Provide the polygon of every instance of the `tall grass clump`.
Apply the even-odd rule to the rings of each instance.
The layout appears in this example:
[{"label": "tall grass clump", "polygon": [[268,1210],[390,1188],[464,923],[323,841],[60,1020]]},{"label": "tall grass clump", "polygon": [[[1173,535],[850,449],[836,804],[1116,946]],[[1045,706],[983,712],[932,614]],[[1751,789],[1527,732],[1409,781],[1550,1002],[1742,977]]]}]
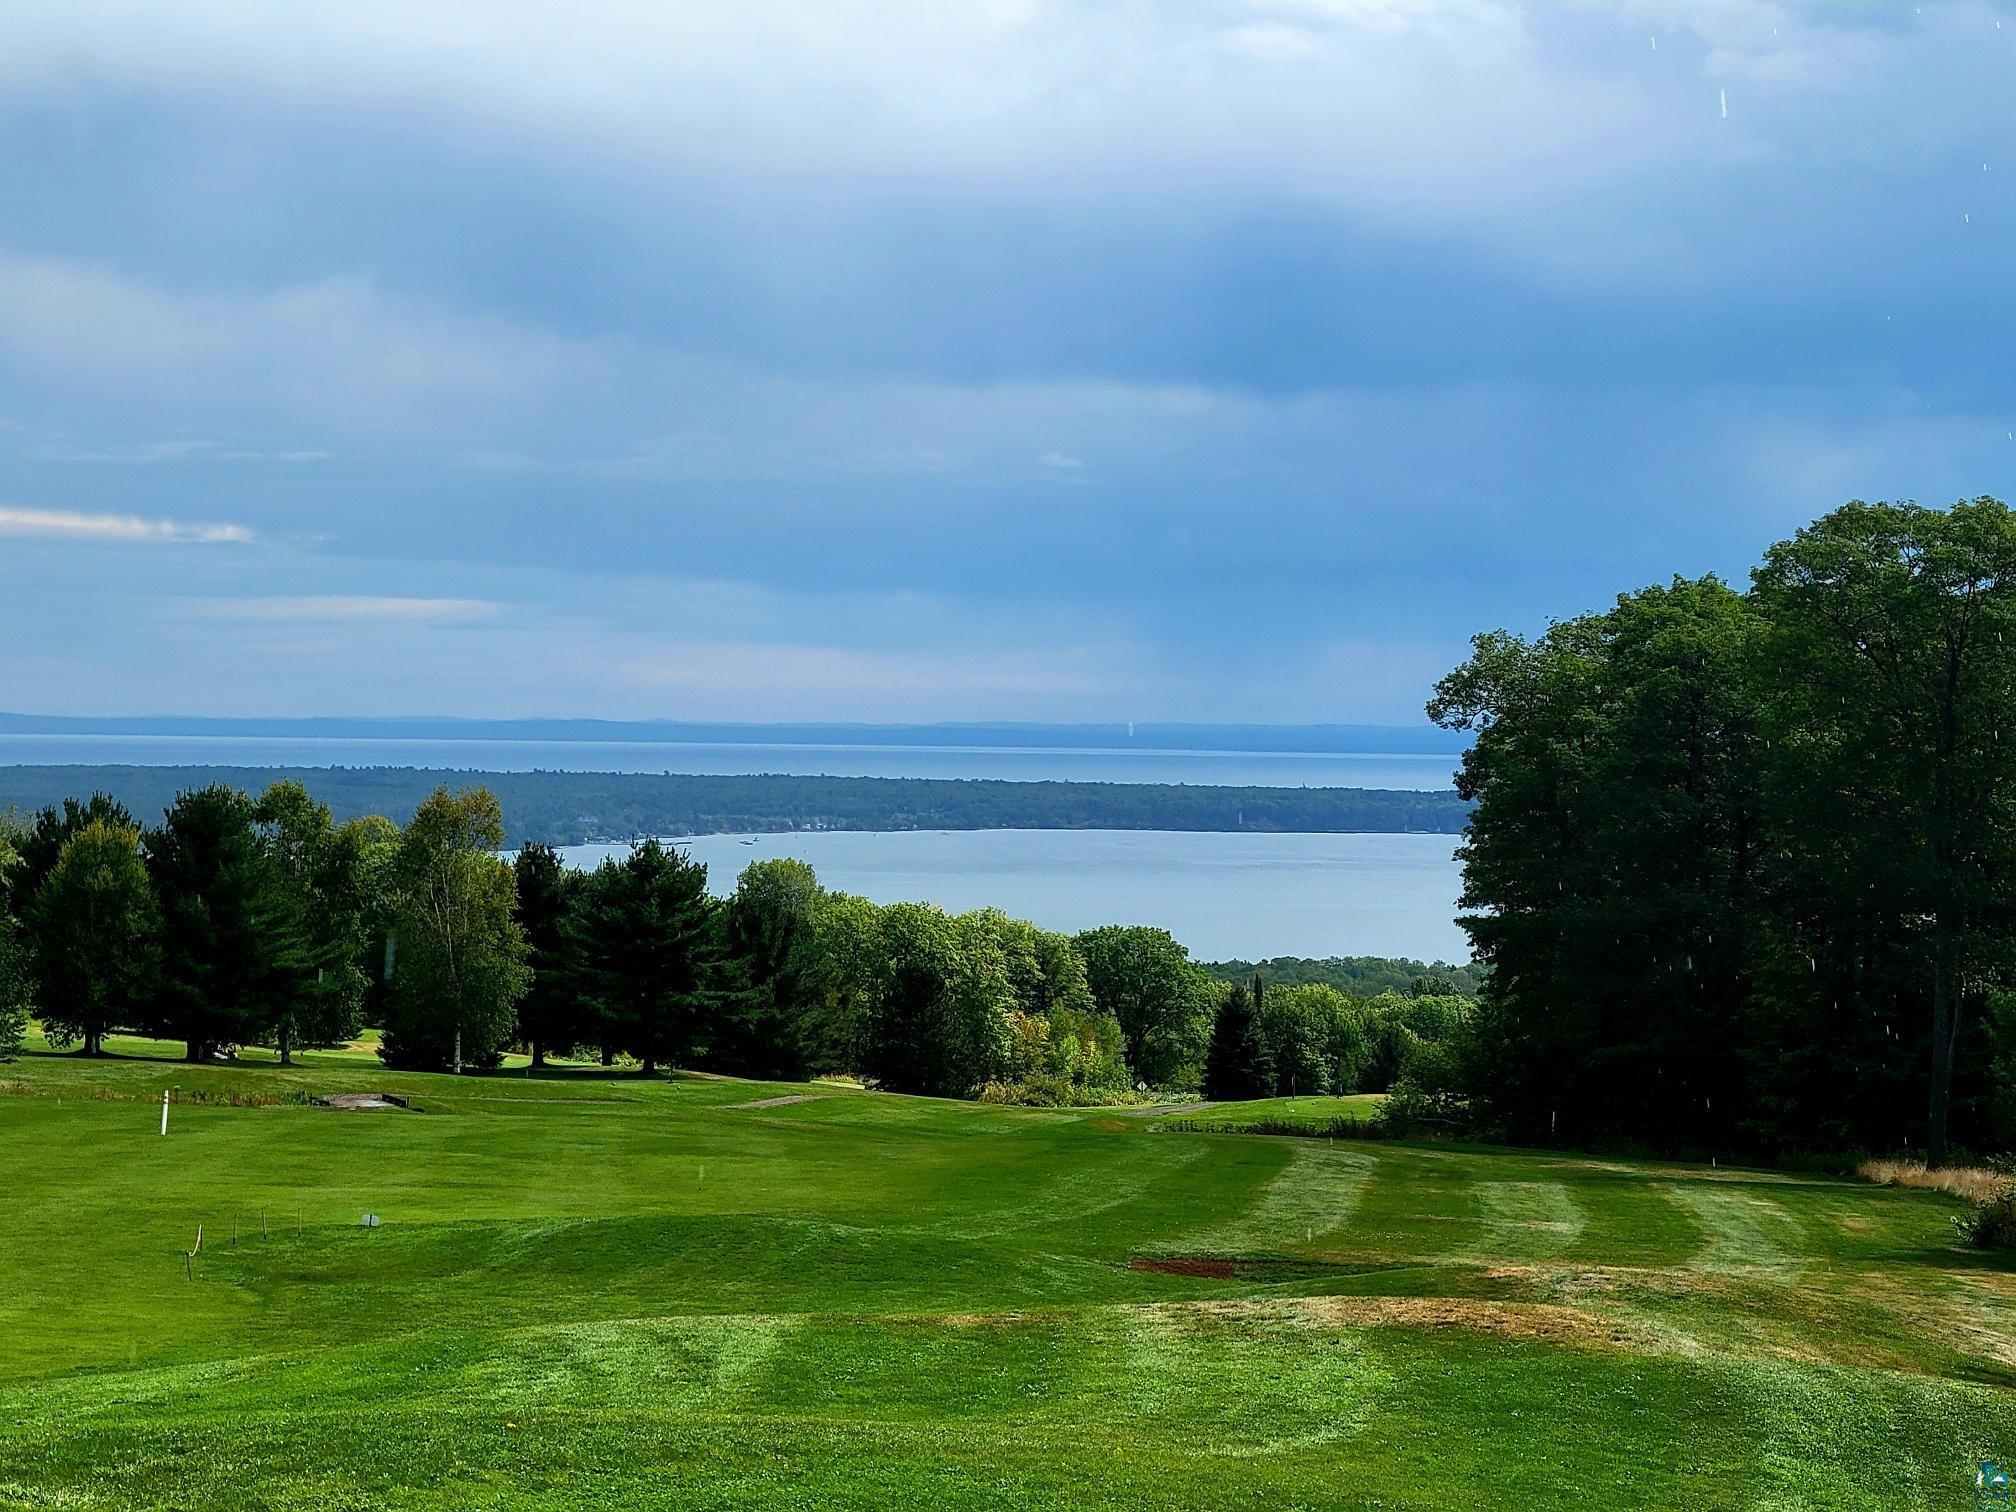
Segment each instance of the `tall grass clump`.
[{"label": "tall grass clump", "polygon": [[1973,1166],[1952,1166],[1930,1169],[1921,1161],[1885,1158],[1863,1160],[1856,1169],[1863,1178],[1878,1185],[1938,1191],[1978,1203],[1985,1203],[2002,1194],[2011,1184],[2011,1177],[1992,1168]]}]

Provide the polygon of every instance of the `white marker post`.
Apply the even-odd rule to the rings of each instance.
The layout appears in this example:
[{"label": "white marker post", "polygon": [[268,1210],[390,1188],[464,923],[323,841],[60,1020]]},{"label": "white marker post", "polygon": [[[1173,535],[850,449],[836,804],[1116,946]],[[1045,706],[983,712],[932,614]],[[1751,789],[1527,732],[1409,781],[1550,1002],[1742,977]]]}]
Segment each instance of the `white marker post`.
[{"label": "white marker post", "polygon": [[161,1134],[164,1138],[168,1131],[169,1104],[170,1092],[164,1089],[162,1106],[161,1129]]}]

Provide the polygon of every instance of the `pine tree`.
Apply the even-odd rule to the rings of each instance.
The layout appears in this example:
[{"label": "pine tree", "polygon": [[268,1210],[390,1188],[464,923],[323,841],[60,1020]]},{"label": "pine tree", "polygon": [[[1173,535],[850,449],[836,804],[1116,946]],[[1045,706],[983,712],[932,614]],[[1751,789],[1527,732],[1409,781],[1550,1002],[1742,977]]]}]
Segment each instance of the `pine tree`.
[{"label": "pine tree", "polygon": [[1213,1028],[1204,1073],[1204,1096],[1214,1100],[1235,1100],[1271,1096],[1274,1090],[1274,1065],[1260,1033],[1258,1011],[1252,993],[1242,984],[1234,984],[1228,989]]}]

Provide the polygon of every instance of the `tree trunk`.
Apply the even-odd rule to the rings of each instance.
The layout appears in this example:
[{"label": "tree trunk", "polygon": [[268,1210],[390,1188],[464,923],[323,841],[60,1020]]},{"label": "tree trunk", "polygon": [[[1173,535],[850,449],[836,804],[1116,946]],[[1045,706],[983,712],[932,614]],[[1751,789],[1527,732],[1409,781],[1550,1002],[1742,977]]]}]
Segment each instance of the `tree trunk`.
[{"label": "tree trunk", "polygon": [[613,1066],[614,1054],[613,1046],[605,1043],[601,1048],[601,1065],[606,1068]]},{"label": "tree trunk", "polygon": [[1949,911],[1941,910],[1935,923],[1931,1074],[1928,1101],[1928,1167],[1944,1167],[1948,1157],[1948,1120],[1951,1085],[1961,1006],[1953,981],[1953,927]]},{"label": "tree trunk", "polygon": [[185,1061],[192,1064],[201,1062],[204,1058],[204,1045],[199,1041],[193,1039],[186,1042]]},{"label": "tree trunk", "polygon": [[531,1055],[530,1064],[532,1068],[537,1069],[546,1067],[545,1048],[542,1042],[535,1040],[531,1043]]},{"label": "tree trunk", "polygon": [[291,1055],[291,1036],[288,1028],[284,1023],[279,1027],[278,1036],[278,1047],[280,1064],[284,1066],[292,1066]]},{"label": "tree trunk", "polygon": [[657,1067],[656,1057],[647,1053],[642,1062],[641,1074],[648,1077],[655,1074]]}]

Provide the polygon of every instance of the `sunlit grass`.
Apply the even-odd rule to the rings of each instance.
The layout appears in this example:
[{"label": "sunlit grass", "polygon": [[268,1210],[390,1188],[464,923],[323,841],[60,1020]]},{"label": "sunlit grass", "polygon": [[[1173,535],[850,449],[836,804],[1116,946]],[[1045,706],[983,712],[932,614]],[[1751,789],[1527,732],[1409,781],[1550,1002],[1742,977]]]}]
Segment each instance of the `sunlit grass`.
[{"label": "sunlit grass", "polygon": [[[1506,1506],[1964,1506],[1975,1461],[2016,1451],[2016,1274],[1955,1241],[1949,1195],[1804,1176],[1413,1144],[1159,1133],[1157,1118],[894,1098],[835,1083],[755,1084],[575,1066],[457,1078],[385,1071],[363,1047],[206,1067],[165,1060],[177,1047],[120,1040],[107,1061],[32,1054],[0,1069],[0,1203],[0,1505],[207,1506],[1448,1506],[1454,1493]],[[344,1113],[290,1101],[234,1108],[224,1094],[396,1091],[422,1112]],[[1288,1099],[1208,1110],[1226,1119],[1335,1116],[1339,1099]],[[161,1090],[182,1094],[159,1136]]]}]

